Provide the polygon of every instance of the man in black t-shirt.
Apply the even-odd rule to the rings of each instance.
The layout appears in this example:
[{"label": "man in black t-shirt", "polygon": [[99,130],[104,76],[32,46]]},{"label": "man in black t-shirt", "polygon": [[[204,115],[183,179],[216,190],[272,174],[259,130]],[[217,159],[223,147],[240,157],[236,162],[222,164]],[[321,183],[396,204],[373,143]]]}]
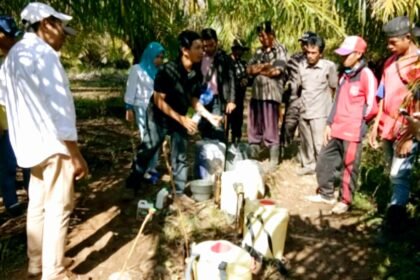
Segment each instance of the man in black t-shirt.
[{"label": "man in black t-shirt", "polygon": [[127,179],[126,184],[128,188],[138,189],[149,162],[163,142],[166,135],[171,135],[171,161],[173,176],[176,188],[179,193],[183,192],[187,180],[188,170],[187,154],[188,134],[193,134],[197,132],[197,124],[190,118],[186,115],[190,105],[204,118],[215,125],[219,124],[222,118],[211,114],[198,102],[200,95],[202,82],[203,78],[200,71],[199,64],[203,55],[203,48],[200,35],[192,31],[183,31],[178,37],[180,49],[178,59],[167,63],[158,71],[154,83],[154,94],[148,108],[146,118],[146,128],[144,138],[138,149],[136,156],[134,160],[131,173]]}]

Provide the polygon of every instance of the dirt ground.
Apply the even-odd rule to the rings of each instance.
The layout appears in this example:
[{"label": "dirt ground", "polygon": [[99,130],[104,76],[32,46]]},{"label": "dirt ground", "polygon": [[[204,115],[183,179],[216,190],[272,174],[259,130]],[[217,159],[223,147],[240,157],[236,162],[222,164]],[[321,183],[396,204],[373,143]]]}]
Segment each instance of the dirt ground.
[{"label": "dirt ground", "polygon": [[[154,196],[159,189],[159,186],[146,186],[145,194],[135,199],[127,200],[124,196],[124,180],[128,173],[136,136],[135,129],[131,129],[120,119],[108,117],[92,120],[83,120],[79,122],[80,140],[85,157],[89,164],[92,176],[89,180],[77,184],[77,206],[72,216],[66,255],[76,260],[71,270],[82,275],[83,279],[107,279],[113,273],[118,271],[123,267],[140,225],[140,221],[135,220],[137,199]],[[290,219],[285,249],[285,254],[290,272],[289,279],[371,279],[377,266],[376,257],[377,252],[371,245],[371,236],[363,219],[363,213],[355,209],[346,215],[337,217],[330,214],[331,206],[314,204],[304,200],[304,196],[314,193],[316,187],[315,176],[300,177],[295,175],[299,165],[293,159],[284,161],[268,176],[266,183],[270,189],[271,196],[289,210]],[[164,229],[168,223],[178,223],[172,219],[176,214],[164,211],[156,215],[152,223],[148,224],[135,249],[132,258],[128,260],[127,270],[134,279],[183,279],[183,267],[184,253],[182,239],[169,240]],[[239,242],[232,225],[225,221],[217,225],[206,225],[206,219],[216,211],[211,201],[204,203],[197,203],[193,208],[202,210],[186,215],[200,220],[201,234],[193,233],[190,242],[199,242],[209,239],[223,239]],[[1,237],[12,236],[20,239],[24,244],[24,217],[10,220],[0,225]],[[26,279],[26,260],[20,266],[7,269],[3,279]],[[274,270],[266,272],[260,279],[282,279]],[[159,185],[167,185],[167,173]],[[21,192],[21,200],[25,200],[25,192]],[[161,167],[160,171],[165,174],[165,169]]]}]

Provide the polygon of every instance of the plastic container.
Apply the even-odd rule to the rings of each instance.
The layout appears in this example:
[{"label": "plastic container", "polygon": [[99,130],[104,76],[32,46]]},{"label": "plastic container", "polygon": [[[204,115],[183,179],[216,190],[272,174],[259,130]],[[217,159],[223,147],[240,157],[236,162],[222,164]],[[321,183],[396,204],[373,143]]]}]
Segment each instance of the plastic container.
[{"label": "plastic container", "polygon": [[[251,280],[252,278],[251,268],[252,264],[252,259],[248,252],[228,241],[222,240],[218,240],[216,241],[206,241],[192,246],[191,253],[191,257],[187,261],[187,265],[185,279],[189,280],[193,279],[198,280]],[[194,278],[190,277],[194,274]]]},{"label": "plastic container", "polygon": [[224,171],[225,154],[226,148],[225,144],[216,140],[202,140],[197,142],[196,147],[195,170],[195,174],[197,179],[210,179],[214,180],[215,174]]},{"label": "plastic container", "polygon": [[247,151],[248,147],[246,143],[240,143],[236,145],[232,144],[228,147],[226,157],[226,161],[225,170],[228,171],[234,170],[238,162],[248,159]]},{"label": "plastic container", "polygon": [[202,118],[200,113],[196,112],[192,117],[192,121],[196,123],[197,124],[200,122],[201,118]]},{"label": "plastic container", "polygon": [[162,188],[158,193],[156,197],[156,201],[155,205],[157,209],[161,209],[165,207],[166,203],[169,193],[167,189],[166,188]]},{"label": "plastic container", "polygon": [[[257,200],[245,200],[244,219],[244,225],[243,230],[244,232],[242,246],[248,245],[267,258],[276,258],[280,260],[284,257],[283,256],[289,218],[288,210],[280,207],[280,206],[275,200],[267,199],[261,199]],[[270,243],[272,244],[272,248],[270,248]]]},{"label": "plastic container", "polygon": [[139,220],[145,217],[148,213],[149,209],[154,207],[153,203],[150,203],[146,200],[139,200],[137,205],[136,218],[138,220]]},{"label": "plastic container", "polygon": [[231,215],[236,216],[237,212],[237,204],[238,196],[234,186],[241,183],[243,187],[244,198],[254,200],[264,196],[265,192],[265,188],[259,167],[257,162],[253,160],[244,160],[242,161],[238,161],[234,170],[230,171],[226,171],[222,173],[221,196],[221,203],[220,209]]},{"label": "plastic container", "polygon": [[189,183],[192,194],[193,199],[197,201],[202,201],[210,199],[211,195],[213,191],[213,181],[210,179],[198,179],[190,182]]}]

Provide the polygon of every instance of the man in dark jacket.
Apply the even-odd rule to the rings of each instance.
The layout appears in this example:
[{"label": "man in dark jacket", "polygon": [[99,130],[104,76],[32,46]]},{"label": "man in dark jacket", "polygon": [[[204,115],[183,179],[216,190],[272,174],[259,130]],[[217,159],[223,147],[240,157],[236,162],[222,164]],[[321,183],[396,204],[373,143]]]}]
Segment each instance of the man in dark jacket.
[{"label": "man in dark jacket", "polygon": [[[218,41],[215,29],[207,28],[202,31],[201,35],[203,43],[203,48],[205,53],[201,65],[201,69],[203,76],[203,90],[210,91],[213,97],[209,104],[206,105],[206,109],[212,113],[221,116],[225,113],[229,116],[235,108],[235,85],[233,63],[231,58],[222,50],[218,46]],[[202,119],[199,124],[199,129],[203,138],[214,139],[224,142],[226,142],[226,134],[223,127],[215,127],[206,120]]]},{"label": "man in dark jacket", "polygon": [[231,57],[233,61],[234,68],[235,82],[235,101],[236,107],[233,111],[229,116],[228,121],[228,129],[231,129],[232,144],[233,142],[235,144],[240,142],[242,134],[244,103],[246,89],[249,83],[248,75],[246,71],[247,67],[247,63],[242,58],[242,56],[249,48],[245,46],[243,42],[239,39],[235,39],[231,48],[232,52]]},{"label": "man in dark jacket", "polygon": [[286,109],[282,125],[281,132],[281,145],[286,147],[292,142],[297,128],[299,123],[301,102],[300,96],[301,94],[301,89],[298,85],[297,81],[298,71],[298,66],[302,61],[306,60],[306,48],[309,38],[317,36],[317,34],[310,31],[306,31],[298,41],[300,42],[301,46],[301,51],[296,53],[291,56],[287,63],[286,72],[287,72],[288,80],[286,84],[287,89],[283,97],[283,101],[285,104]]}]

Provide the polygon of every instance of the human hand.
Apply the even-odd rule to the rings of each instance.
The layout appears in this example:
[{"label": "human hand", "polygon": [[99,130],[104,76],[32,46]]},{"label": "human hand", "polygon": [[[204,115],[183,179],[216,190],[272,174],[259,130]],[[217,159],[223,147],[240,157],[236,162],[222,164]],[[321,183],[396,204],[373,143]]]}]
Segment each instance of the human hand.
[{"label": "human hand", "polygon": [[331,127],[328,125],[327,125],[324,132],[324,146],[328,144],[328,143],[331,139]]},{"label": "human hand", "polygon": [[225,110],[226,114],[231,114],[234,109],[236,108],[236,104],[233,102],[229,102],[228,104],[227,102],[226,111]]},{"label": "human hand", "polygon": [[77,153],[77,154],[71,157],[71,159],[73,167],[73,175],[75,180],[77,181],[87,176],[89,173],[88,167],[86,162],[82,155],[79,153]]},{"label": "human hand", "polygon": [[413,141],[412,139],[408,139],[404,141],[402,141],[397,143],[396,148],[396,152],[398,156],[403,158],[408,156],[411,152]]},{"label": "human hand", "polygon": [[412,116],[406,116],[406,118],[408,122],[408,128],[410,132],[417,140],[418,141],[420,141],[420,113],[416,113]]},{"label": "human hand", "polygon": [[135,121],[134,120],[134,114],[133,110],[130,109],[126,110],[126,117],[125,115],[126,121],[131,122]]},{"label": "human hand", "polygon": [[214,115],[216,114],[211,114],[211,115],[207,120],[215,127],[219,127],[222,123],[224,118],[222,117],[224,116]]},{"label": "human hand", "polygon": [[377,149],[379,146],[377,139],[377,132],[378,130],[376,125],[374,125],[371,130],[368,136],[369,145],[374,149]]},{"label": "human hand", "polygon": [[197,131],[197,123],[195,122],[190,118],[186,116],[181,116],[181,122],[180,122],[183,127],[187,129],[188,134],[192,135],[196,133]]},{"label": "human hand", "polygon": [[246,87],[248,84],[248,79],[247,78],[243,78],[240,82],[240,84],[242,87]]}]

